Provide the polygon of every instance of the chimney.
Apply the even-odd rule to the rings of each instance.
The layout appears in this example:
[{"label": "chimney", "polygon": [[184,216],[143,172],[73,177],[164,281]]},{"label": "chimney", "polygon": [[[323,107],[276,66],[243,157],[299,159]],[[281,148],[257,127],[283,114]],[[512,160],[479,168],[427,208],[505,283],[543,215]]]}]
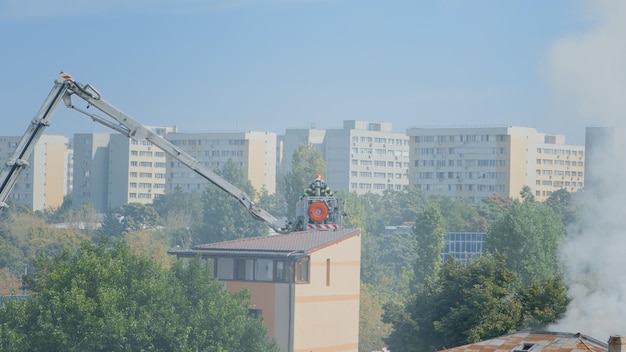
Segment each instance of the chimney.
[{"label": "chimney", "polygon": [[609,337],[608,346],[608,352],[626,352],[626,337],[618,335],[613,335]]}]

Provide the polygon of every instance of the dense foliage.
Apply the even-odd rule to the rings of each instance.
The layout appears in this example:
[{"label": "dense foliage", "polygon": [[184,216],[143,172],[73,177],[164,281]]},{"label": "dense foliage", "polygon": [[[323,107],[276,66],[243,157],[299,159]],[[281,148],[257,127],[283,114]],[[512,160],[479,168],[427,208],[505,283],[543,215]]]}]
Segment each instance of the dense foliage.
[{"label": "dense foliage", "polygon": [[266,340],[266,332],[258,318],[249,317],[247,313],[247,297],[245,293],[233,294],[223,290],[223,286],[211,277],[211,270],[204,267],[199,259],[184,265],[179,261],[169,271],[163,269],[148,257],[132,254],[128,247],[118,244],[110,248],[103,244],[95,245],[85,242],[74,255],[67,251],[52,257],[41,255],[35,259],[36,272],[25,276],[24,284],[31,297],[21,301],[11,300],[5,302],[0,310],[0,348],[5,351],[238,351],[276,351],[275,346]]},{"label": "dense foliage", "polygon": [[436,280],[420,286],[415,294],[408,299],[405,304],[389,303],[385,308],[384,321],[393,324],[393,330],[385,341],[392,351],[433,351],[476,342],[515,331],[537,326],[549,322],[563,314],[567,303],[566,292],[564,288],[554,281],[548,287],[540,283],[534,283],[528,288],[520,289],[519,281],[515,273],[507,269],[502,258],[485,255],[465,266],[460,261],[448,260],[438,273]]}]

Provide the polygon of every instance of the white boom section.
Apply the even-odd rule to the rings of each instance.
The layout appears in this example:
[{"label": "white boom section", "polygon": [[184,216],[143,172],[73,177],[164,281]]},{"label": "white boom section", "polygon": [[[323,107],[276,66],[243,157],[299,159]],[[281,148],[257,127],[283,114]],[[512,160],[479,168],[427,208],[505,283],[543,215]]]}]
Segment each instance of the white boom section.
[{"label": "white boom section", "polygon": [[[239,201],[254,218],[266,222],[271,228],[280,233],[285,233],[291,231],[291,226],[286,219],[278,219],[266,211],[256,206],[252,201],[250,196],[207,168],[203,166],[194,158],[165,139],[150,130],[103,99],[98,91],[89,84],[85,85],[75,82],[71,76],[62,72],[57,79],[53,90],[42,108],[45,112],[41,122],[36,126],[46,125],[52,112],[61,97],[64,101],[66,106],[87,115],[93,120],[119,132],[135,140],[145,139],[194,171]],[[71,101],[72,94],[79,97],[114,120],[114,122],[74,106]],[[27,131],[23,139],[27,139],[30,134],[34,144],[42,132],[36,135]],[[7,196],[2,197],[0,192],[0,201],[4,201]]]},{"label": "white boom section", "polygon": [[29,126],[23,135],[12,156],[5,164],[0,173],[0,211],[7,207],[6,201],[9,195],[21,173],[28,165],[28,160],[34,148],[48,126],[53,113],[56,107],[66,93],[66,90],[69,83],[65,74],[61,73],[57,78],[54,86],[35,117],[31,121]]}]

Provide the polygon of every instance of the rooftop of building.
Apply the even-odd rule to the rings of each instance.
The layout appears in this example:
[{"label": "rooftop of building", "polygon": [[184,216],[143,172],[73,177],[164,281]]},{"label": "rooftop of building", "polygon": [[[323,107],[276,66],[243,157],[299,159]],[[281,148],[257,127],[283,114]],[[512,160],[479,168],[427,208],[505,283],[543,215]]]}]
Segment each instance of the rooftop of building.
[{"label": "rooftop of building", "polygon": [[194,257],[200,255],[204,257],[254,257],[295,258],[305,256],[331,245],[335,244],[350,238],[361,235],[360,229],[344,229],[336,231],[304,231],[285,234],[274,235],[240,239],[236,240],[198,245],[189,250],[172,251],[169,253],[182,257]]},{"label": "rooftop of building", "polygon": [[443,350],[447,352],[517,352],[572,352],[576,351],[603,352],[607,352],[609,348],[607,343],[602,342],[580,333],[569,333],[537,331],[526,331],[513,333],[483,341]]}]

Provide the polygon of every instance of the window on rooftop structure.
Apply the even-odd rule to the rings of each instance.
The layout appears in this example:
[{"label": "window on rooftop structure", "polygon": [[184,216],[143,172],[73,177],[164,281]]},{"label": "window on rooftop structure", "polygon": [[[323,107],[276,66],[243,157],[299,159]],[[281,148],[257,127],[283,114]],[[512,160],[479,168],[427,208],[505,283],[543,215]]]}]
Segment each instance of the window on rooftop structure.
[{"label": "window on rooftop structure", "polygon": [[256,259],[255,264],[254,271],[255,269],[254,279],[257,281],[273,281],[273,260],[269,259]]},{"label": "window on rooftop structure", "polygon": [[280,282],[289,282],[290,280],[289,272],[290,272],[287,262],[283,261],[276,261],[276,270],[275,281]]},{"label": "window on rooftop structure", "polygon": [[234,262],[232,258],[218,258],[217,261],[217,277],[218,279],[227,280],[232,280],[234,276]]},{"label": "window on rooftop structure", "polygon": [[253,267],[254,261],[250,259],[237,259],[234,261],[235,277],[233,277],[237,280],[244,280],[249,281],[253,280]]}]

